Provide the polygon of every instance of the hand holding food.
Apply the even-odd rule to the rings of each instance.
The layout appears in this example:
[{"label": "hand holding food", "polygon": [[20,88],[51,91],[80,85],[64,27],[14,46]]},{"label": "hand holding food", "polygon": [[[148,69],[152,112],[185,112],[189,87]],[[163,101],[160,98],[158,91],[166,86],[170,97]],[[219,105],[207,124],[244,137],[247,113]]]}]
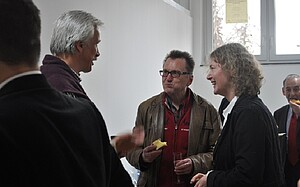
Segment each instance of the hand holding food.
[{"label": "hand holding food", "polygon": [[156,139],[158,140],[155,140],[152,144],[156,146],[156,150],[157,150],[163,147],[167,146],[167,142],[161,142],[161,139]]},{"label": "hand holding food", "polygon": [[162,150],[158,150],[156,145],[154,145],[153,143],[143,149],[142,156],[143,161],[147,163],[152,163],[156,158],[162,154]]}]

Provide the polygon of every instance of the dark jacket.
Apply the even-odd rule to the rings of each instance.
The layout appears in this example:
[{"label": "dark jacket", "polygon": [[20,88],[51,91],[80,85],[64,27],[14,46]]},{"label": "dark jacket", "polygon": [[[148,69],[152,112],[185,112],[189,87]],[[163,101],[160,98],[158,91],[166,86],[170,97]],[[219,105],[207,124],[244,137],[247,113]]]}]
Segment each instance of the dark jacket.
[{"label": "dark jacket", "polygon": [[[217,111],[213,106],[213,105],[203,98],[193,93],[192,96],[193,101],[190,119],[188,140],[188,151],[187,156],[193,161],[194,170],[190,177],[199,172],[203,172],[204,173],[211,169],[212,161],[212,153],[215,143],[220,132],[220,119]],[[138,169],[142,170],[140,177],[138,181],[138,186],[156,187],[160,163],[160,158],[155,160],[148,168],[141,168],[140,161],[139,159],[144,147],[148,146],[155,140],[159,138],[163,138],[164,130],[164,107],[162,102],[163,92],[145,101],[139,105],[136,121],[136,125],[143,125],[146,133],[143,147],[141,147],[129,153],[126,157],[130,164]]]},{"label": "dark jacket", "polygon": [[[116,155],[110,144],[105,123],[100,113],[92,103],[72,98],[58,92],[51,88],[43,75],[27,75],[13,80],[0,89],[0,145],[1,149],[0,160],[0,186],[27,187],[77,187],[124,186],[124,181],[116,179],[127,179],[129,185],[131,181],[126,171],[124,174],[124,169],[119,159]],[[112,169],[117,170],[118,174],[112,175]]]},{"label": "dark jacket", "polygon": [[208,187],[278,187],[284,185],[284,175],[280,159],[280,153],[276,122],[266,106],[263,103],[257,96],[250,97],[246,96],[241,96],[238,99],[230,114],[228,115],[226,123],[222,130],[219,138],[215,147],[214,154],[213,171],[209,173],[207,181]]},{"label": "dark jacket", "polygon": [[[77,76],[65,62],[54,56],[50,55],[46,55],[43,60],[43,64],[40,69],[45,76],[50,85],[57,90],[73,97],[77,98],[81,98],[90,103],[94,105],[90,100],[80,83],[81,79]],[[122,186],[131,186],[133,185],[130,177],[126,170],[118,165],[120,161],[117,155],[112,146],[110,146],[111,148],[110,154],[114,161],[113,160],[112,165],[111,176],[112,178],[110,186],[119,186],[116,184],[122,184]],[[119,160],[115,160],[116,156]],[[103,120],[103,125],[106,126],[104,122]],[[122,175],[119,175],[121,171]],[[109,142],[109,137],[107,139]]]},{"label": "dark jacket", "polygon": [[[290,108],[289,104],[284,106],[274,112],[274,117],[277,123],[278,127],[278,133],[281,134],[282,134],[281,140],[282,154],[283,164],[285,165],[286,160],[288,151],[287,144],[287,136],[288,132],[286,132],[287,124],[288,113]],[[300,152],[300,118],[298,118],[297,123],[297,138],[298,152]]]},{"label": "dark jacket", "polygon": [[42,65],[40,68],[41,71],[45,76],[50,85],[57,90],[67,94],[73,95],[75,97],[81,97],[90,100],[80,83],[81,79],[77,76],[65,62],[54,56],[50,55],[46,55],[43,60]]}]

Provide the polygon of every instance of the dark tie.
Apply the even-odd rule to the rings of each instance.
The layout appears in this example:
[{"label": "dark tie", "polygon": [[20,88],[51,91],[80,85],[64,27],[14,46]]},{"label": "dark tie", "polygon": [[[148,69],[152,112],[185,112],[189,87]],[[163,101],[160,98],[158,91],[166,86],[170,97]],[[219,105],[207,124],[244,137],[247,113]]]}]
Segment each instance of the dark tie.
[{"label": "dark tie", "polygon": [[297,118],[295,114],[296,113],[293,113],[290,124],[288,138],[288,157],[291,164],[294,165],[297,163],[298,159],[298,155],[296,139],[297,131]]}]

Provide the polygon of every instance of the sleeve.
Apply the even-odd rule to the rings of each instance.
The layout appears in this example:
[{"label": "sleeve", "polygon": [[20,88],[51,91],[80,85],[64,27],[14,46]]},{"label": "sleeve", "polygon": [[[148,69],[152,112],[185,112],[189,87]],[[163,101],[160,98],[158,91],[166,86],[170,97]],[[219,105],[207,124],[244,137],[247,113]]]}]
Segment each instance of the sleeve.
[{"label": "sleeve", "polygon": [[133,187],[133,184],[131,178],[129,174],[124,167],[121,161],[114,148],[110,143],[106,125],[102,115],[100,112],[92,102],[88,102],[93,106],[94,109],[98,114],[100,130],[103,136],[104,147],[106,147],[107,154],[104,155],[104,156],[106,160],[107,167],[106,172],[110,174],[108,176],[109,178],[109,186],[111,187],[115,187],[124,186]]},{"label": "sleeve", "polygon": [[111,145],[110,148],[110,152],[112,160],[111,174],[110,187],[121,187],[119,186],[133,187],[133,184],[130,176],[126,170],[125,169],[122,163],[115,150]]},{"label": "sleeve", "polygon": [[[148,165],[142,161],[142,160],[140,157],[142,153],[143,149],[143,146],[141,146],[127,153],[126,158],[129,163],[134,167],[142,171],[146,170],[148,167]],[[137,115],[135,123],[135,127],[139,126],[143,126],[145,131],[145,124],[144,120],[144,113],[142,107],[142,105],[141,104],[138,108]],[[147,136],[146,132],[145,132],[145,136]]]}]

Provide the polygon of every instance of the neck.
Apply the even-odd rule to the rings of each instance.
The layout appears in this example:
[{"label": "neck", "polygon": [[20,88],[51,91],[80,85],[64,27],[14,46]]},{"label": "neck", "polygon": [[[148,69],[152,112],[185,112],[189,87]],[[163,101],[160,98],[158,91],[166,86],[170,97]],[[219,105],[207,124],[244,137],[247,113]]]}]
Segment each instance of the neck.
[{"label": "neck", "polygon": [[234,89],[230,89],[226,94],[225,96],[224,94],[225,97],[229,102],[236,96],[235,93]]},{"label": "neck", "polygon": [[171,97],[172,103],[178,110],[179,106],[185,98],[186,94],[186,91],[175,95],[169,95],[170,99]]},{"label": "neck", "polygon": [[77,61],[79,60],[76,59],[76,55],[63,54],[61,55],[55,56],[65,62],[78,76],[79,74],[80,69],[79,69]]},{"label": "neck", "polygon": [[31,66],[23,65],[16,65],[10,66],[3,63],[0,63],[0,83],[1,83],[7,79],[18,74],[30,71],[39,70],[38,66],[36,65],[32,67]]}]

